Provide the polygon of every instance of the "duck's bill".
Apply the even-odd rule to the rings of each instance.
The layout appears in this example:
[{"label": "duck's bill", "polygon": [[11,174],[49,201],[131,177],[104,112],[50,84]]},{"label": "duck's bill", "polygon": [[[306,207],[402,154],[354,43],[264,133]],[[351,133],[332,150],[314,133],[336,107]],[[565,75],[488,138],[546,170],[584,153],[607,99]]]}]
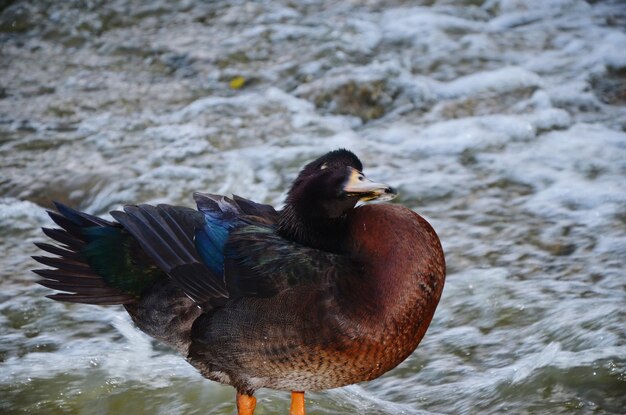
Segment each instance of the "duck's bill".
[{"label": "duck's bill", "polygon": [[368,179],[359,171],[355,169],[352,169],[348,180],[344,186],[344,190],[348,196],[354,196],[359,198],[359,201],[369,201],[371,200],[386,201],[390,200],[397,196],[397,192],[390,186],[386,184],[374,182]]}]

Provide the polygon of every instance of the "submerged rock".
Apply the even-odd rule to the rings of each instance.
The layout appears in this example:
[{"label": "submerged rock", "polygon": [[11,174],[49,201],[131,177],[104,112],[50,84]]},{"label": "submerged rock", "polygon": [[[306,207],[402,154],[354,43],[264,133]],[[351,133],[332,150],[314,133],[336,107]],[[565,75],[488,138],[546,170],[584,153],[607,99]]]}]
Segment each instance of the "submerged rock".
[{"label": "submerged rock", "polygon": [[327,112],[342,115],[351,115],[359,118],[364,122],[379,118],[390,110],[398,93],[398,89],[391,86],[387,80],[381,79],[364,80],[350,79],[341,79],[325,86],[326,79],[301,89],[298,94],[310,100],[319,108]]},{"label": "submerged rock", "polygon": [[626,67],[617,69],[608,68],[606,72],[592,76],[589,81],[594,94],[603,102],[610,105],[615,105],[626,106]]}]

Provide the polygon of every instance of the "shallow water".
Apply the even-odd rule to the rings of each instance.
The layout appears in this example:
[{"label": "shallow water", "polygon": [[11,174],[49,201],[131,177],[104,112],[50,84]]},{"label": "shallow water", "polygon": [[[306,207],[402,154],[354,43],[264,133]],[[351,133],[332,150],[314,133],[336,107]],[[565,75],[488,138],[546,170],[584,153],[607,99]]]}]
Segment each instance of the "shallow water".
[{"label": "shallow water", "polygon": [[[517,0],[314,2],[132,2],[122,1],[4,2],[0,14],[0,234],[0,413],[99,414],[124,413],[191,414],[234,414],[233,389],[206,381],[179,357],[135,330],[120,308],[61,304],[43,298],[50,291],[33,284],[33,241],[43,240],[38,227],[51,225],[44,212],[54,198],[102,216],[124,204],[136,202],[191,204],[192,190],[233,194],[280,205],[286,188],[302,164],[329,149],[346,146],[362,157],[367,175],[400,188],[400,202],[425,215],[441,236],[450,272],[436,317],[419,349],[399,367],[374,382],[306,395],[310,414],[539,413],[623,413],[626,406],[626,158],[626,6],[621,1]],[[258,414],[287,413],[289,394],[259,390]]]}]

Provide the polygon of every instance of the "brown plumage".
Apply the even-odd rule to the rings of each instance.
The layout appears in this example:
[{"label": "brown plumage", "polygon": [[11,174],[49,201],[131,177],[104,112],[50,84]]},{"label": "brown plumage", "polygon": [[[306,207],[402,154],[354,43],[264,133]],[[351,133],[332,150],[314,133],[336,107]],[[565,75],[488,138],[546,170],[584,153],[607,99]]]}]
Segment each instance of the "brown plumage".
[{"label": "brown plumage", "polygon": [[139,329],[177,349],[207,378],[236,387],[239,414],[251,414],[255,407],[254,392],[261,387],[293,391],[293,411],[304,413],[302,394],[297,391],[321,390],[371,380],[395,367],[413,352],[429,327],[445,281],[445,260],[439,239],[430,225],[416,213],[400,205],[384,204],[355,206],[359,200],[388,199],[395,194],[390,187],[364,179],[361,162],[347,150],[338,150],[308,164],[296,179],[282,211],[243,199],[199,194],[195,195],[200,211],[168,206],[136,206],[112,214],[119,223],[107,222],[60,205],[56,220],[64,230],[47,231],[48,235],[65,245],[63,249],[45,244],[38,245],[61,258],[35,258],[58,269],[38,271],[45,279],[41,284],[73,293],[56,299],[97,303],[100,294],[105,304],[117,300],[124,305]]}]

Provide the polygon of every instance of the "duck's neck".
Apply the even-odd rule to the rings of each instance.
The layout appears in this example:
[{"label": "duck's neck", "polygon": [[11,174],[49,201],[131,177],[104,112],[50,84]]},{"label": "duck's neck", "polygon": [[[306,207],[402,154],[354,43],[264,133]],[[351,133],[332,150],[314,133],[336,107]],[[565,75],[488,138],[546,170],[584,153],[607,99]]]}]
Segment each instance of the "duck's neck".
[{"label": "duck's neck", "polygon": [[343,252],[345,245],[344,240],[346,232],[346,214],[336,218],[310,217],[300,213],[293,206],[288,204],[279,214],[277,226],[277,231],[282,237],[304,245],[330,252],[340,253]]}]

